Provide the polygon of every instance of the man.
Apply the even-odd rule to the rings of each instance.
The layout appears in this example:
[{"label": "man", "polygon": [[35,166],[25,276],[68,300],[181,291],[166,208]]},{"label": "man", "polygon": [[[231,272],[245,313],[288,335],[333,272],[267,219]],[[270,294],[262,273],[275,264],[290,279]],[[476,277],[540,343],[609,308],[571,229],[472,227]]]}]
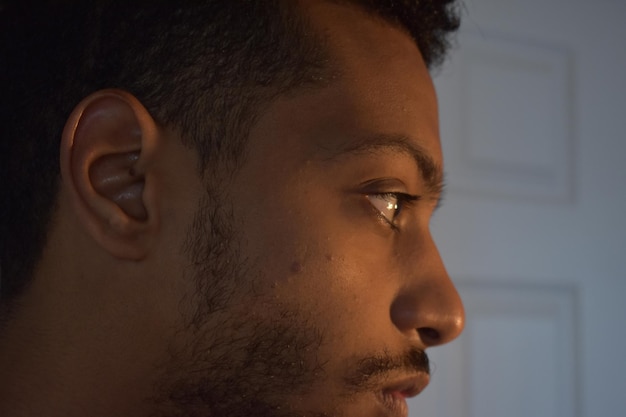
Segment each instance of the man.
[{"label": "man", "polygon": [[5,4],[2,13],[2,230],[2,336],[0,340],[0,416],[404,416],[407,412],[406,398],[418,394],[429,381],[426,348],[452,341],[463,330],[463,308],[429,233],[429,221],[442,192],[442,165],[435,92],[428,72],[445,54],[447,33],[459,26],[452,9],[440,1],[228,1],[58,2],[54,5]]}]

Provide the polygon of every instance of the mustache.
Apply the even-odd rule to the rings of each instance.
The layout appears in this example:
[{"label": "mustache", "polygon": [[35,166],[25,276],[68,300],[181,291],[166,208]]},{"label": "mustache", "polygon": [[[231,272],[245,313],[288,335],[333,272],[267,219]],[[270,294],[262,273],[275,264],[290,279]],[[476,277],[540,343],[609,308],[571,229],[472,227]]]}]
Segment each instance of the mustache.
[{"label": "mustache", "polygon": [[384,353],[380,355],[366,358],[359,361],[355,371],[344,379],[347,385],[355,392],[371,389],[376,387],[379,383],[381,378],[393,371],[400,371],[408,374],[423,373],[430,374],[430,362],[428,356],[424,350],[414,348],[402,355],[394,356],[388,353]]}]

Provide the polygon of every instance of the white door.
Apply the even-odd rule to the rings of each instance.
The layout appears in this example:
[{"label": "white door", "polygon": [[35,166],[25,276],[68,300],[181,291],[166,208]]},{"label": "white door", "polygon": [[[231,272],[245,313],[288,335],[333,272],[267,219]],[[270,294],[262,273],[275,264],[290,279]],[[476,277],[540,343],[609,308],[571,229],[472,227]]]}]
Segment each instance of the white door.
[{"label": "white door", "polygon": [[462,30],[451,59],[435,79],[439,94],[441,130],[449,189],[443,206],[433,220],[433,231],[449,271],[458,285],[468,311],[465,333],[454,344],[431,351],[434,368],[431,385],[421,396],[411,401],[411,417],[626,417],[626,2],[619,0],[466,0]]}]

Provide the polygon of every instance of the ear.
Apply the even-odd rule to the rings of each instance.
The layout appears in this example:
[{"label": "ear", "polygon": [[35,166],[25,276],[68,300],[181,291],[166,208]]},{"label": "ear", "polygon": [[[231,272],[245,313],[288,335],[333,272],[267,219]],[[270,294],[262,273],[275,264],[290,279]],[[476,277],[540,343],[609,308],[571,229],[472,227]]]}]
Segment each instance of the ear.
[{"label": "ear", "polygon": [[129,93],[119,90],[101,90],[85,98],[74,110],[70,116],[63,132],[60,158],[62,180],[79,220],[91,237],[104,249],[115,257],[130,260],[140,260],[145,256],[158,228],[157,206],[150,188],[150,172],[155,146],[159,139],[159,130],[156,123],[141,103]]}]

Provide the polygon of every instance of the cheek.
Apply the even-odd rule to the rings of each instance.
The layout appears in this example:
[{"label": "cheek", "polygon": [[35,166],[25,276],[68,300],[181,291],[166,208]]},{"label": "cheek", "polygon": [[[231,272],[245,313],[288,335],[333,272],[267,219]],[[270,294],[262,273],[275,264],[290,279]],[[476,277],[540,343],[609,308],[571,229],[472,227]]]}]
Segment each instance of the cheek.
[{"label": "cheek", "polygon": [[393,280],[389,277],[392,272],[392,248],[379,236],[371,232],[380,227],[352,202],[348,203],[328,187],[322,189],[311,186],[306,187],[304,181],[299,181],[299,186],[257,195],[250,204],[240,205],[245,209],[240,218],[245,220],[243,227],[242,255],[250,261],[256,281],[256,294],[262,293],[270,298],[270,302],[286,305],[293,309],[309,311],[316,321],[332,327],[338,331],[360,324],[363,317],[367,317],[372,327],[388,321],[389,306],[394,295]]},{"label": "cheek", "polygon": [[[365,249],[365,244],[349,237],[330,234],[321,234],[319,229],[313,234],[309,235],[306,244],[301,243],[290,246],[292,250],[285,249],[285,256],[279,260],[275,259],[265,265],[265,276],[270,284],[267,288],[271,291],[272,297],[282,305],[289,305],[291,310],[307,311],[310,317],[327,336],[327,340],[332,340],[349,349],[367,340],[374,333],[382,334],[390,322],[389,310],[394,294],[394,287],[389,280],[385,280],[385,268],[382,258],[373,254],[373,248]],[[363,318],[367,318],[367,331],[357,331],[363,328]]]}]

